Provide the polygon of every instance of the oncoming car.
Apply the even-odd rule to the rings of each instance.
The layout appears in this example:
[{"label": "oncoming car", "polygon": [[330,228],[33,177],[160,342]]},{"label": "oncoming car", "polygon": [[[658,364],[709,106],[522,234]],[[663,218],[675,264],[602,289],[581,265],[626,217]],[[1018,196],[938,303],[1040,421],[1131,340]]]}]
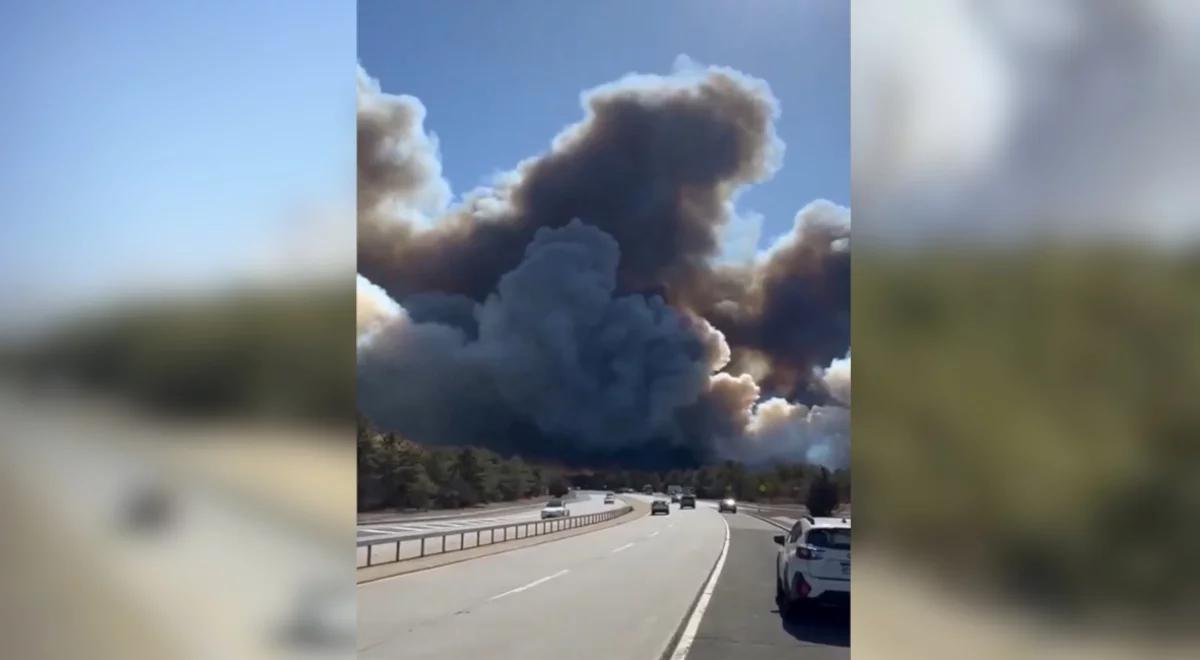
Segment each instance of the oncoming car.
[{"label": "oncoming car", "polygon": [[814,602],[850,606],[850,562],[851,524],[848,518],[805,517],[796,523],[788,535],[776,535],[775,540],[780,546],[777,562],[777,594],[784,614],[794,614],[798,605]]},{"label": "oncoming car", "polygon": [[651,507],[651,515],[656,515],[660,513],[665,515],[669,515],[670,509],[669,504],[666,500],[660,499],[653,500]]},{"label": "oncoming car", "polygon": [[611,504],[615,503],[615,495],[612,493],[607,493],[604,498],[603,503],[606,504]]},{"label": "oncoming car", "polygon": [[569,510],[561,499],[551,499],[541,511],[541,519],[565,517],[569,516]]},{"label": "oncoming car", "polygon": [[732,498],[724,498],[719,502],[718,507],[719,512],[723,513],[727,511],[736,514],[737,512],[737,502]]}]

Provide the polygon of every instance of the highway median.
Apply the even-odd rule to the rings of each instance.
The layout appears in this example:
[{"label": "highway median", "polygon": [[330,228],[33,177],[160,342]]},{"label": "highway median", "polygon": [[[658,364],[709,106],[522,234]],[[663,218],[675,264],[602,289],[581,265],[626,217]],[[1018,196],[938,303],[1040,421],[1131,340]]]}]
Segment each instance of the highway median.
[{"label": "highway median", "polygon": [[612,527],[638,519],[649,513],[649,503],[635,498],[621,498],[626,506],[604,514],[590,514],[557,519],[526,521],[479,528],[462,529],[390,539],[375,539],[359,542],[357,549],[357,584],[364,584],[396,576],[462,562],[542,544]]}]

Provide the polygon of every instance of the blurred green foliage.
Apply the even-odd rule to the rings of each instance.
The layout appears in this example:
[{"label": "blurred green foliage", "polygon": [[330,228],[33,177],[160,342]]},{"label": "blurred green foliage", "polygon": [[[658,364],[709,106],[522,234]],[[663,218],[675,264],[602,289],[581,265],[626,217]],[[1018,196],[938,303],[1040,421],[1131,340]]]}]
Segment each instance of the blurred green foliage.
[{"label": "blurred green foliage", "polygon": [[853,294],[855,373],[854,456],[860,491],[856,534],[876,543],[902,548],[930,565],[990,581],[1063,612],[1082,612],[1084,605],[1122,604],[1147,613],[1195,613],[1200,594],[1196,561],[1200,554],[1200,257],[1119,247],[880,251],[857,250]]},{"label": "blurred green foliage", "polygon": [[355,300],[349,284],[329,283],[321,286],[286,290],[240,290],[194,298],[147,301],[82,317],[68,324],[61,325],[8,356],[9,363],[30,379],[69,382],[130,399],[152,410],[172,414],[286,418],[317,421],[350,419],[354,409],[355,331]]}]

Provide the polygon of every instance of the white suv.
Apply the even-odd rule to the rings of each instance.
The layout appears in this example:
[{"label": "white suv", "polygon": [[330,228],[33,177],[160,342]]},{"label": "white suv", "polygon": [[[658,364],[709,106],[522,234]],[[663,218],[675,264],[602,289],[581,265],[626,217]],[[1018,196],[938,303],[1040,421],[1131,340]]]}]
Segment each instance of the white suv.
[{"label": "white suv", "polygon": [[775,542],[781,546],[777,560],[777,594],[783,613],[793,612],[795,605],[810,602],[822,602],[849,606],[850,599],[850,550],[851,526],[849,518],[804,517],[796,523],[789,534],[775,536]]}]

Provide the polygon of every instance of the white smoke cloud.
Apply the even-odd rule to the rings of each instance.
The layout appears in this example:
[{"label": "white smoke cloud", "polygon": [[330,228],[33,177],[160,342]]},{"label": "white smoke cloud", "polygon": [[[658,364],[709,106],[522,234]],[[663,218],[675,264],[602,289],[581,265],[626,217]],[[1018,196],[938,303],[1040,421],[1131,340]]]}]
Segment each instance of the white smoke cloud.
[{"label": "white smoke cloud", "polygon": [[371,341],[390,325],[407,322],[408,318],[404,309],[387,295],[385,291],[361,275],[356,275],[356,327],[358,344],[360,347]]},{"label": "white smoke cloud", "polygon": [[807,462],[835,469],[850,467],[851,416],[850,415],[850,354],[843,358],[835,359],[820,375],[830,394],[843,405],[820,405],[808,406],[776,397],[760,400],[761,392],[754,377],[749,374],[734,376],[727,373],[716,373],[710,380],[710,390],[741,414],[732,415],[743,428],[718,444],[720,457],[755,464],[760,464],[778,460]]},{"label": "white smoke cloud", "polygon": [[829,366],[821,373],[821,381],[830,395],[839,402],[846,406],[851,406],[851,360],[849,352],[846,357],[834,359]]},{"label": "white smoke cloud", "polygon": [[440,152],[436,135],[424,129],[426,109],[417,97],[384,93],[376,80],[371,78],[361,66],[357,70],[359,206],[379,221],[406,222],[419,227],[431,225],[446,212],[451,200],[451,187],[443,177]]},{"label": "white smoke cloud", "polygon": [[[793,220],[793,230],[780,236],[758,256],[759,262],[765,262],[778,253],[812,240],[814,236],[842,235],[848,232],[851,226],[851,210],[825,199],[817,199],[807,204],[796,213]],[[834,250],[849,250],[849,237],[836,238],[831,245]]]}]

